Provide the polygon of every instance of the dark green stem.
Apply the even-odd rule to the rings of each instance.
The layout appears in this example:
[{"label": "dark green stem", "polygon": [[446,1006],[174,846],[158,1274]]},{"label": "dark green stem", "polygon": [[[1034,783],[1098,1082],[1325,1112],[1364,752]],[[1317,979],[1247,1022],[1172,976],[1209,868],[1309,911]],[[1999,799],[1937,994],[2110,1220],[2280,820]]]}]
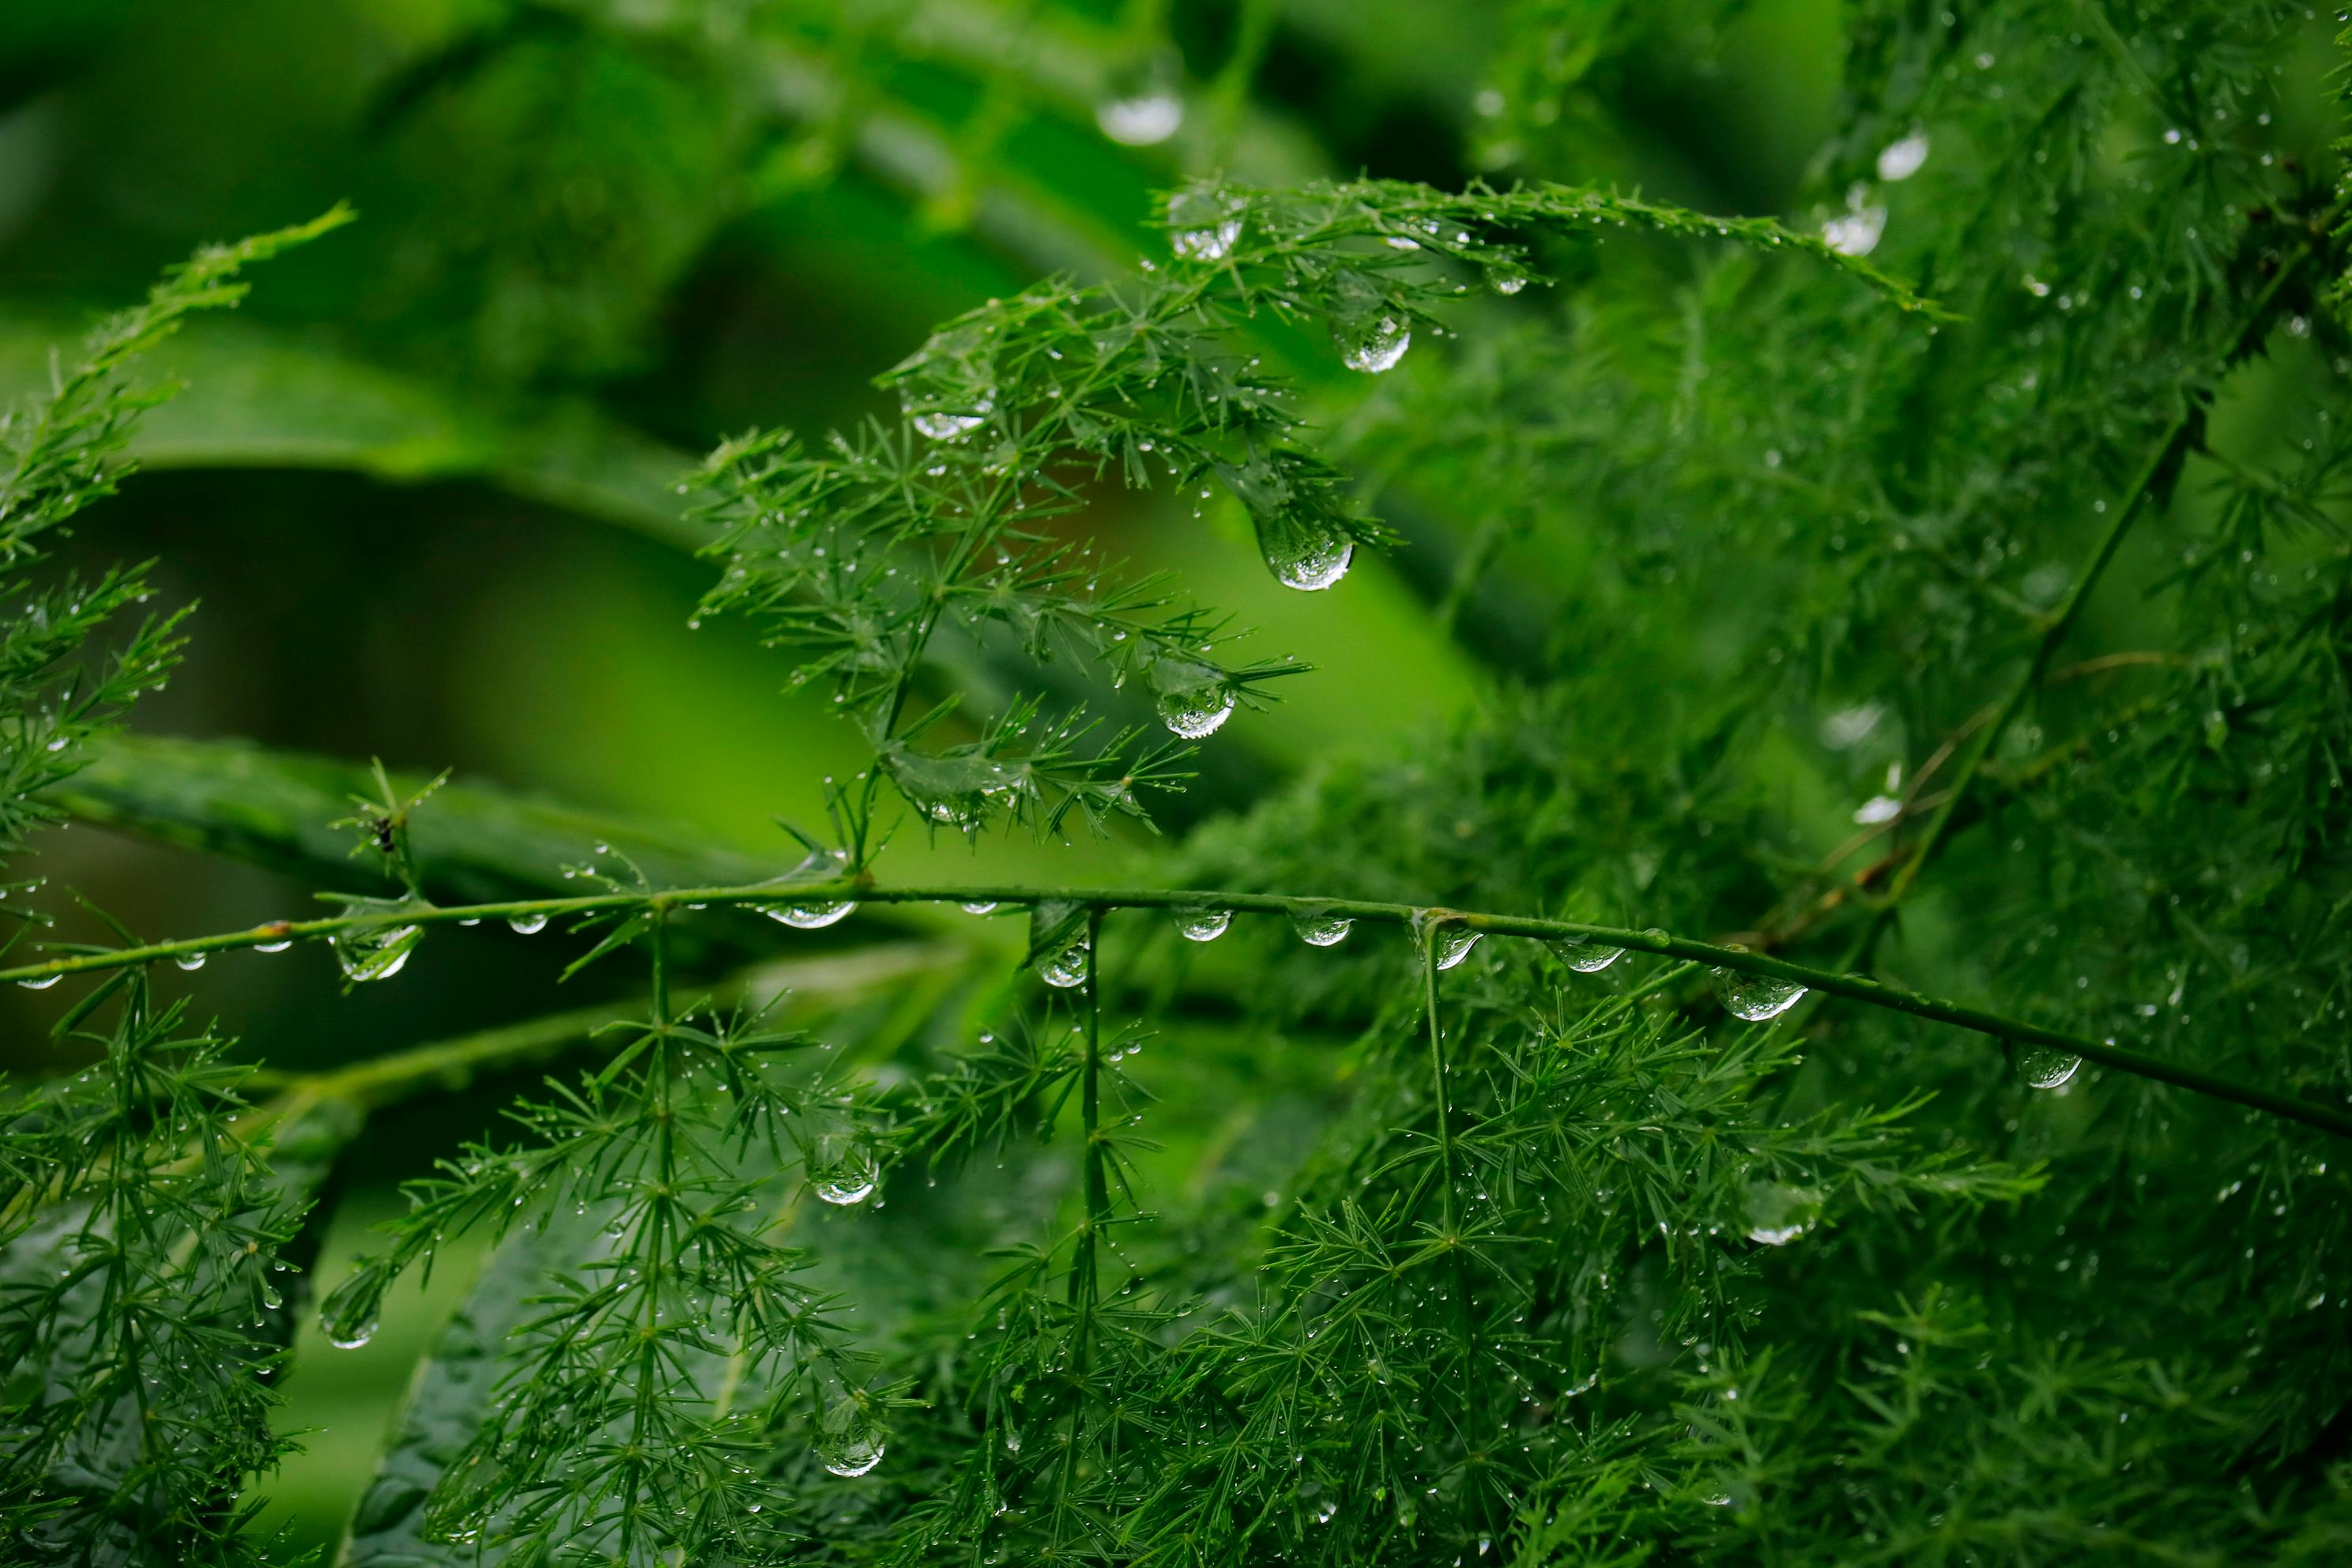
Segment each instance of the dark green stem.
[{"label": "dark green stem", "polygon": [[[1050,888],[1012,884],[879,888],[856,878],[527,900],[270,924],[208,937],[89,953],[0,969],[0,981],[25,981],[147,964],[189,953],[234,950],[390,924],[436,924],[520,915],[562,915],[646,907],[751,905],[793,898],[844,897],[872,903],[1031,903],[1055,900],[1087,902],[1100,911],[1118,908],[1208,909],[1280,915],[1317,910],[1363,922],[1409,925],[1425,911],[1419,906],[1392,902],[1205,889]],[[2352,1114],[2295,1096],[2239,1082],[2116,1045],[1915,993],[1861,975],[1793,963],[1779,957],[1679,937],[1659,929],[1637,930],[1528,916],[1454,910],[1447,919],[1486,934],[1591,942],[1787,981],[1818,991],[2011,1042],[2052,1047],[2118,1070],[2279,1116],[2352,1139]]]}]

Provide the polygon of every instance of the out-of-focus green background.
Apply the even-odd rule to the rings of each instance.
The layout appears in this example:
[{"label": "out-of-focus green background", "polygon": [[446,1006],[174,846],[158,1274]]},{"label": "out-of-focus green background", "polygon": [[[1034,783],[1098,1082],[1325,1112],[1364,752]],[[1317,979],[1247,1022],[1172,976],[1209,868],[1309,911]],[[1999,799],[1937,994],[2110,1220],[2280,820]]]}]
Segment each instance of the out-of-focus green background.
[{"label": "out-of-focus green background", "polygon": [[[1269,180],[1361,171],[1454,184],[1489,169],[1619,183],[1723,212],[1785,210],[1830,120],[1841,52],[1832,0],[1767,0],[1724,28],[1669,28],[1566,95],[1558,119],[1516,127],[1486,72],[1503,0],[1284,0],[1279,4],[758,4],[684,0],[14,0],[0,8],[0,391],[37,385],[48,352],[199,243],[290,223],[348,199],[362,221],[264,273],[237,317],[195,326],[161,356],[190,388],[141,435],[144,473],[86,519],[67,556],[93,564],[153,556],[167,597],[202,600],[189,666],[133,727],[437,770],[790,857],[772,817],[814,818],[823,775],[859,765],[858,744],[737,625],[686,626],[710,571],[681,545],[676,476],[719,437],[753,425],[836,426],[884,406],[869,384],[948,315],[1055,268],[1099,277],[1157,249],[1151,193],[1192,173]],[[1234,517],[1107,495],[1085,524],[1139,567],[1171,566],[1201,599],[1271,628],[1255,646],[1321,667],[1286,688],[1280,718],[1237,716],[1171,826],[1240,804],[1319,757],[1408,735],[1480,700],[1475,662],[1430,621],[1413,556],[1360,562],[1340,591],[1307,597],[1274,586]],[[445,936],[409,977],[346,997],[322,952],[232,957],[191,978],[200,1002],[271,1065],[312,1069],[545,1009],[554,950],[486,931]],[[364,1351],[321,1353],[305,1329],[287,1418],[314,1435],[271,1490],[298,1542],[332,1540],[432,1320],[402,1297]],[[46,839],[30,871],[77,888],[142,931],[182,935],[303,912],[310,888],[84,826]],[[424,1158],[489,1126],[502,1083],[380,1118],[334,1199],[327,1285]],[[891,872],[1035,870],[1075,880],[1117,875],[1127,844],[930,846],[911,837],[892,848]],[[1185,123],[1158,144],[1126,146],[1105,135],[1097,110],[1140,80],[1181,94]],[[10,992],[9,1065],[37,1068],[41,1001]],[[1239,40],[1263,26],[1255,67],[1230,68]],[[465,1271],[443,1268],[425,1291],[446,1303]],[[1309,395],[1344,395],[1328,365]],[[1442,542],[1442,515],[1406,523]]]}]

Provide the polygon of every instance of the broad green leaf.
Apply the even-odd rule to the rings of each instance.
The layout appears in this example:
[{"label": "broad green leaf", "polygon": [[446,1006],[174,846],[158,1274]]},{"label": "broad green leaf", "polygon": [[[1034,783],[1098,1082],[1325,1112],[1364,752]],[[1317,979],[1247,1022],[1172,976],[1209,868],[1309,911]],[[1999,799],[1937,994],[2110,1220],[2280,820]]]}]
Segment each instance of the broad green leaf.
[{"label": "broad green leaf", "polygon": [[[527,498],[690,548],[698,541],[680,520],[675,484],[693,460],[617,424],[578,402],[556,402],[520,411],[466,396],[418,378],[247,322],[209,321],[189,325],[160,359],[173,374],[202,391],[150,412],[130,445],[134,459],[152,469],[259,467],[347,469],[396,481],[476,478]],[[14,394],[43,384],[50,345],[77,335],[76,323],[57,315],[0,312],[0,391]]]}]

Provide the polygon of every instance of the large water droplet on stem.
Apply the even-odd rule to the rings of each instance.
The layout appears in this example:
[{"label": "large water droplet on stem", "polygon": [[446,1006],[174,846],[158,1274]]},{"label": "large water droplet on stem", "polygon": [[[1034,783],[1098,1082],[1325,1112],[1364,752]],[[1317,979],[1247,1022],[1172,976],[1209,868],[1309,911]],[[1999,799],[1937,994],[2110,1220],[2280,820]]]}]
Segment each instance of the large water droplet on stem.
[{"label": "large water droplet on stem", "polygon": [[1438,970],[1449,970],[1464,961],[1484,934],[1449,919],[1425,910],[1414,917],[1415,933],[1425,952],[1429,953]]},{"label": "large water droplet on stem", "polygon": [[1153,661],[1149,675],[1158,711],[1170,731],[1184,740],[1201,740],[1217,731],[1235,708],[1236,697],[1223,672],[1215,666],[1194,660],[1163,658]]},{"label": "large water droplet on stem", "polygon": [[1745,1021],[1759,1022],[1769,1020],[1785,1012],[1805,994],[1806,987],[1797,983],[1717,967],[1711,971],[1716,994],[1726,1009]]},{"label": "large water droplet on stem", "polygon": [[1171,247],[1178,256],[1195,260],[1220,261],[1229,254],[1242,229],[1244,219],[1242,207],[1219,192],[1196,190],[1181,192],[1171,198],[1168,205]]},{"label": "large water droplet on stem", "polygon": [[1179,73],[1175,60],[1165,50],[1151,54],[1114,73],[1107,85],[1107,95],[1096,106],[1097,126],[1108,138],[1124,146],[1149,146],[1166,141],[1181,127],[1185,109],[1179,92]]},{"label": "large water droplet on stem", "polygon": [[1381,374],[1399,363],[1412,342],[1410,322],[1394,314],[1383,313],[1334,326],[1334,336],[1341,350],[1343,363],[1351,370],[1368,374]]},{"label": "large water droplet on stem", "polygon": [[1294,929],[1302,941],[1318,947],[1333,946],[1344,940],[1352,929],[1352,918],[1321,907],[1311,907],[1295,910],[1291,917]]},{"label": "large water droplet on stem", "polygon": [[1033,906],[1031,913],[1031,956],[1037,974],[1048,984],[1065,990],[1084,984],[1089,973],[1091,955],[1090,921],[1085,905],[1067,900],[1045,900]]},{"label": "large water droplet on stem", "polygon": [[1196,942],[1210,942],[1223,935],[1229,927],[1233,917],[1231,910],[1190,910],[1178,911],[1177,921],[1180,932],[1187,940]]},{"label": "large water droplet on stem", "polygon": [[320,1322],[331,1344],[340,1349],[356,1349],[369,1342],[377,1330],[382,1300],[390,1282],[390,1271],[381,1261],[365,1261],[320,1304]]},{"label": "large water droplet on stem", "polygon": [[878,1163],[871,1148],[862,1142],[853,1142],[838,1159],[810,1173],[812,1184],[818,1196],[826,1203],[840,1206],[853,1205],[862,1202],[874,1191],[879,1178]]},{"label": "large water droplet on stem", "polygon": [[814,1447],[820,1463],[833,1475],[846,1478],[861,1477],[875,1468],[885,1454],[887,1430],[871,1415],[863,1401],[853,1395],[836,1404],[822,1420]]},{"label": "large water droplet on stem", "polygon": [[1591,942],[1564,938],[1549,942],[1546,946],[1567,966],[1580,973],[1596,973],[1606,969],[1622,955],[1622,950]]},{"label": "large water droplet on stem", "polygon": [[1819,1222],[1822,1207],[1821,1194],[1807,1189],[1769,1183],[1749,1183],[1743,1191],[1743,1205],[1749,1239],[1768,1246],[1783,1246],[1805,1233]]},{"label": "large water droplet on stem", "polygon": [[1345,575],[1352,563],[1353,541],[1335,530],[1310,528],[1289,521],[1270,525],[1261,521],[1258,531],[1262,552],[1276,580],[1287,587],[1303,592],[1316,592],[1329,588]]},{"label": "large water droplet on stem", "polygon": [[356,984],[387,980],[400,973],[422,937],[422,928],[413,925],[367,927],[340,931],[330,940],[345,981]]},{"label": "large water droplet on stem", "polygon": [[2081,1067],[2081,1057],[2048,1047],[2033,1046],[2022,1048],[2016,1057],[2019,1073],[2031,1087],[2042,1089],[2056,1089],[2067,1083]]},{"label": "large water droplet on stem", "polygon": [[[856,909],[856,901],[819,898],[813,900],[796,900],[787,903],[757,906],[762,913],[784,924],[802,930],[820,930],[839,922]],[[790,881],[814,881],[837,879],[846,874],[848,860],[845,851],[814,849],[783,880]]]}]

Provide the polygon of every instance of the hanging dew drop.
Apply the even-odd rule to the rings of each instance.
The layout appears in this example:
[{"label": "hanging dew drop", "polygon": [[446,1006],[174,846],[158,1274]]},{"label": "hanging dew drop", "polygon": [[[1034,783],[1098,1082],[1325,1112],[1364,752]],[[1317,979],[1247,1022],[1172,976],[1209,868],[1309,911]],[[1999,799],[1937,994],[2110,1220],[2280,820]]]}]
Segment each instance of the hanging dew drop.
[{"label": "hanging dew drop", "polygon": [[821,930],[831,926],[853,913],[857,905],[853,901],[774,906],[761,906],[761,911],[772,919],[793,928],[803,930]]},{"label": "hanging dew drop", "polygon": [[1353,542],[1339,534],[1310,534],[1301,531],[1288,531],[1277,543],[1263,540],[1266,560],[1277,580],[1289,588],[1304,592],[1318,592],[1332,586],[1346,574],[1352,562]]},{"label": "hanging dew drop", "polygon": [[912,417],[912,424],[919,433],[934,441],[948,442],[957,440],[979,427],[984,421],[982,416],[933,411],[916,415]]},{"label": "hanging dew drop", "polygon": [[856,1478],[874,1470],[885,1454],[887,1432],[866,1410],[862,1401],[853,1396],[837,1403],[821,1422],[814,1447],[816,1457],[824,1468],[835,1477]]},{"label": "hanging dew drop", "polygon": [[2027,1047],[2018,1054],[2017,1062],[2019,1073],[2031,1087],[2040,1089],[2053,1089],[2067,1084],[2079,1069],[2082,1060],[2080,1057],[2048,1047]]},{"label": "hanging dew drop", "polygon": [[1485,269],[1485,279],[1488,288],[1497,294],[1507,297],[1517,295],[1524,289],[1529,280],[1527,273],[1514,261],[1499,260],[1488,264]]},{"label": "hanging dew drop", "polygon": [[998,901],[991,900],[962,902],[959,906],[964,913],[977,916],[983,916],[993,912],[998,907]]},{"label": "hanging dew drop", "polygon": [[1049,985],[1065,989],[1079,986],[1087,979],[1090,964],[1090,946],[1083,930],[1065,946],[1056,951],[1040,956],[1035,966],[1037,973]]},{"label": "hanging dew drop", "polygon": [[1091,954],[1090,918],[1086,905],[1068,900],[1047,900],[1033,905],[1030,911],[1029,951],[1035,971],[1047,984],[1066,990],[1082,984],[1089,974]]},{"label": "hanging dew drop", "polygon": [[18,983],[23,988],[38,991],[47,989],[56,984],[62,978],[62,974],[53,973],[47,975],[22,979]]},{"label": "hanging dew drop", "polygon": [[550,917],[544,912],[529,912],[510,917],[508,921],[510,930],[519,934],[527,936],[536,934],[546,927]]},{"label": "hanging dew drop", "polygon": [[[821,930],[834,925],[856,910],[856,901],[814,899],[755,907],[771,919],[799,930]],[[814,849],[783,879],[787,881],[833,880],[845,876],[848,861],[845,852]]]},{"label": "hanging dew drop", "polygon": [[1890,183],[1899,183],[1916,174],[1927,161],[1931,147],[1926,130],[1914,130],[1910,133],[1884,148],[1876,158],[1876,170],[1880,180]]},{"label": "hanging dew drop", "polygon": [[389,1282],[389,1272],[378,1262],[364,1263],[320,1304],[320,1323],[330,1343],[339,1349],[356,1349],[367,1344],[376,1332],[383,1296]]},{"label": "hanging dew drop", "polygon": [[871,1149],[862,1143],[854,1143],[839,1160],[812,1174],[812,1184],[820,1199],[835,1206],[850,1206],[859,1204],[874,1192],[879,1178],[878,1165]]},{"label": "hanging dew drop", "polygon": [[1124,146],[1150,146],[1165,142],[1182,126],[1185,110],[1180,92],[1181,62],[1169,50],[1146,53],[1111,72],[1095,110],[1097,126],[1108,139]]},{"label": "hanging dew drop", "polygon": [[1546,943],[1551,952],[1571,970],[1590,973],[1603,971],[1622,956],[1622,950],[1570,939],[1558,939]]},{"label": "hanging dew drop", "polygon": [[192,952],[176,956],[173,961],[176,967],[184,971],[193,972],[203,969],[207,956],[202,952]]},{"label": "hanging dew drop", "polygon": [[1811,1190],[1769,1183],[1749,1183],[1743,1191],[1743,1208],[1748,1239],[1766,1246],[1782,1247],[1811,1230],[1820,1220],[1822,1205],[1821,1194]]},{"label": "hanging dew drop", "polygon": [[1171,197],[1167,211],[1171,247],[1177,256],[1192,260],[1222,261],[1231,251],[1243,228],[1243,214],[1239,205],[1220,194],[1208,191],[1186,191]]},{"label": "hanging dew drop", "polygon": [[1181,128],[1183,117],[1182,101],[1171,94],[1154,94],[1147,97],[1108,99],[1096,108],[1097,124],[1107,137],[1123,145],[1144,146],[1166,141]]},{"label": "hanging dew drop", "polygon": [[337,932],[330,941],[345,980],[352,984],[390,980],[403,970],[424,934],[420,927],[410,925],[365,928]]},{"label": "hanging dew drop", "polygon": [[1429,910],[1421,910],[1413,918],[1414,933],[1419,942],[1433,959],[1438,971],[1450,970],[1463,962],[1484,934]]},{"label": "hanging dew drop", "polygon": [[1339,340],[1343,362],[1349,369],[1367,374],[1383,374],[1399,363],[1412,342],[1410,326],[1384,313],[1345,330]]},{"label": "hanging dew drop", "polygon": [[1223,671],[1214,666],[1190,660],[1161,658],[1151,664],[1149,679],[1155,695],[1156,709],[1169,730],[1181,739],[1199,740],[1217,732],[1234,710],[1237,700]]},{"label": "hanging dew drop", "polygon": [[1715,993],[1724,1007],[1737,1016],[1749,1022],[1768,1021],[1785,1012],[1805,994],[1806,987],[1799,984],[1718,967],[1710,970]]},{"label": "hanging dew drop", "polygon": [[1188,941],[1203,943],[1213,942],[1223,934],[1229,927],[1233,917],[1230,910],[1179,910],[1177,921],[1180,933]]},{"label": "hanging dew drop", "polygon": [[1294,929],[1302,941],[1315,947],[1331,947],[1343,941],[1352,929],[1353,919],[1326,909],[1311,908],[1294,911],[1291,918]]}]

